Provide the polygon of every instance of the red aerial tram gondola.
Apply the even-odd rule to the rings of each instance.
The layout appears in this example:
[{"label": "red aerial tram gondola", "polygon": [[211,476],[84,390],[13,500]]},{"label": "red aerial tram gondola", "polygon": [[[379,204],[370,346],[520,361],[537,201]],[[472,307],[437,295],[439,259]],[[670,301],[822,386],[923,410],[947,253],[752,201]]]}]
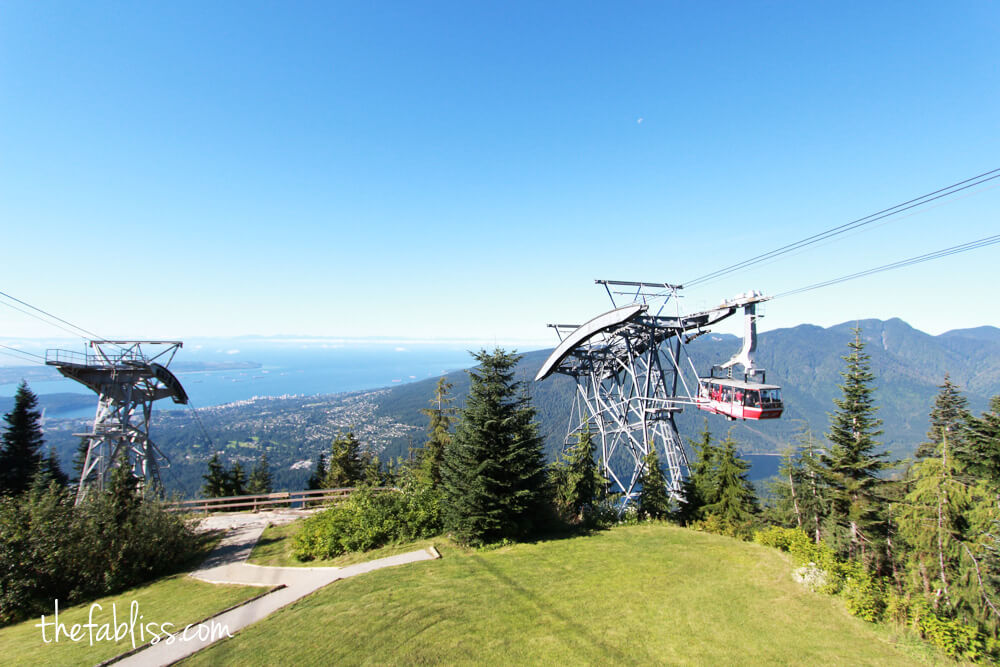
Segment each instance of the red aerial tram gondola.
[{"label": "red aerial tram gondola", "polygon": [[699,409],[725,416],[731,419],[775,419],[781,416],[783,408],[779,386],[735,379],[734,378],[700,378],[700,390],[698,402]]},{"label": "red aerial tram gondola", "polygon": [[[713,368],[711,377],[699,377],[699,390],[697,405],[699,409],[725,416],[730,419],[757,420],[779,418],[783,411],[780,386],[764,383],[765,377],[763,370],[755,367],[754,358],[756,347],[756,304],[766,299],[757,293],[752,292],[737,300],[744,307],[745,327],[742,350],[725,363]],[[737,364],[744,367],[743,379],[733,378],[732,368]],[[728,376],[719,378],[713,376],[716,368],[728,371]],[[762,381],[755,381],[758,376]]]}]

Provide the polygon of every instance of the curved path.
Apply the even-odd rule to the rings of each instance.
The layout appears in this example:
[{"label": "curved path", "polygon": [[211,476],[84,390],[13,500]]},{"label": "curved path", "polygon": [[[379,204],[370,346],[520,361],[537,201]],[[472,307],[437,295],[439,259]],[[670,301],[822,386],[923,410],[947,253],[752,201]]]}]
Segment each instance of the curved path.
[{"label": "curved path", "polygon": [[225,526],[231,530],[217,547],[190,576],[210,583],[252,585],[267,587],[284,586],[279,589],[214,617],[200,627],[191,628],[189,640],[180,640],[183,628],[177,634],[177,640],[170,644],[163,641],[141,649],[114,662],[118,665],[141,666],[159,666],[172,664],[226,637],[225,628],[230,636],[276,611],[335,581],[378,569],[441,557],[434,548],[430,548],[343,567],[268,567],[252,565],[245,562],[257,541],[268,523],[285,523],[296,518],[277,514],[268,516],[262,513],[258,515],[213,516],[204,521],[200,529],[212,530]]}]

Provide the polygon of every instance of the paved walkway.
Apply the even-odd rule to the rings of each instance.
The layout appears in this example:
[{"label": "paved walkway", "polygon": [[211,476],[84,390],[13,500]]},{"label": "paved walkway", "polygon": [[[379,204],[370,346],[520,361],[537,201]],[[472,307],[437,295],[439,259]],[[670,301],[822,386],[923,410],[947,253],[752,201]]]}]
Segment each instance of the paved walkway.
[{"label": "paved walkway", "polygon": [[[169,665],[198,651],[226,637],[225,633],[216,632],[214,636],[204,628],[225,626],[231,636],[240,630],[265,618],[275,611],[294,602],[335,581],[379,569],[413,562],[438,558],[436,550],[426,549],[343,567],[306,568],[302,567],[268,567],[252,565],[245,562],[264,529],[268,521],[252,520],[244,516],[235,518],[230,532],[190,576],[210,583],[251,585],[269,587],[283,585],[285,587],[215,617],[201,628],[191,628],[189,641],[178,640],[168,645],[163,641],[135,653],[114,664],[147,667]],[[215,525],[227,521],[226,517],[211,517]]]}]

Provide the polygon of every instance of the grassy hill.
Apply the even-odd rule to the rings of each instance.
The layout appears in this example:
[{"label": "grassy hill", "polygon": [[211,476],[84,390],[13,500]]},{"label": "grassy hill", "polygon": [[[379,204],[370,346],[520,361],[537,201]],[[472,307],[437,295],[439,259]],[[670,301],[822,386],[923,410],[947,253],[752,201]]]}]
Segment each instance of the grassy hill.
[{"label": "grassy hill", "polygon": [[792,580],[789,560],[776,550],[666,525],[643,525],[616,529],[582,537],[511,546],[483,553],[443,547],[443,559],[387,569],[336,583],[184,662],[189,665],[358,664],[800,664],[902,665],[939,660],[921,645],[895,639],[888,632],[849,616],[838,599],[811,593]]}]

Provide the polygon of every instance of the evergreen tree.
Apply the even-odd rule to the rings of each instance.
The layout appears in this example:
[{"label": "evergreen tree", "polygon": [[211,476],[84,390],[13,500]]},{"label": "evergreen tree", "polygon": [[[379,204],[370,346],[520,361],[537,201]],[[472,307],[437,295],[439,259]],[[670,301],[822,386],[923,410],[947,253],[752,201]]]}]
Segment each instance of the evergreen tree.
[{"label": "evergreen tree", "polygon": [[497,348],[494,352],[481,351],[473,355],[479,366],[469,371],[471,382],[470,392],[453,438],[446,448],[441,468],[443,499],[442,506],[446,528],[462,543],[481,544],[527,535],[534,527],[545,502],[545,470],[542,452],[542,442],[534,422],[535,412],[520,382],[514,381],[514,368],[520,357]]},{"label": "evergreen tree", "polygon": [[989,504],[989,495],[979,488],[960,482],[960,468],[950,450],[950,433],[945,429],[934,453],[912,467],[908,475],[909,492],[894,514],[899,540],[898,548],[911,589],[924,594],[934,609],[948,616],[959,616],[973,622],[980,604],[980,594],[963,549],[975,542],[976,533],[969,521],[975,516],[975,505]]},{"label": "evergreen tree", "polygon": [[877,474],[886,467],[883,453],[875,453],[879,443],[875,438],[882,433],[873,396],[874,376],[870,369],[870,357],[865,353],[860,328],[855,328],[848,355],[842,357],[848,366],[841,374],[845,382],[840,386],[842,397],[834,400],[837,411],[831,415],[830,432],[826,435],[831,445],[830,451],[820,457],[822,478],[830,497],[830,518],[832,545],[851,556],[859,555],[863,561],[869,561],[880,554],[873,553],[871,547],[882,545],[886,532],[886,506],[879,492],[881,481]]},{"label": "evergreen tree", "polygon": [[314,469],[308,481],[307,486],[308,490],[319,490],[323,488],[323,484],[325,480],[327,472],[326,460],[325,453],[320,452],[317,457]]},{"label": "evergreen tree", "polygon": [[747,476],[751,465],[737,455],[735,442],[730,433],[720,445],[718,456],[718,465],[716,473],[716,490],[714,502],[704,506],[703,511],[707,514],[712,514],[733,526],[739,526],[750,521],[757,510],[757,500],[755,491]]},{"label": "evergreen tree", "polygon": [[434,396],[430,402],[431,407],[420,410],[429,419],[427,440],[420,452],[416,478],[422,483],[437,488],[441,482],[440,468],[444,450],[452,439],[451,428],[455,411],[451,404],[454,400],[447,395],[452,386],[445,377],[441,377],[436,387]]},{"label": "evergreen tree", "polygon": [[237,461],[226,475],[226,496],[238,496],[247,495],[247,476],[241,464]]},{"label": "evergreen tree", "polygon": [[207,498],[217,498],[229,495],[229,478],[221,462],[220,462],[218,453],[214,453],[208,464],[208,473],[202,476],[205,482],[202,488],[202,494]]},{"label": "evergreen tree", "polygon": [[584,521],[587,510],[592,507],[602,494],[605,482],[595,459],[596,448],[589,426],[578,435],[578,440],[549,468],[557,507],[562,513],[578,523]]},{"label": "evergreen tree", "polygon": [[800,498],[807,483],[807,474],[798,457],[798,452],[793,448],[789,447],[782,452],[779,464],[778,475],[767,482],[766,486],[770,494],[765,511],[768,522],[783,527],[796,527],[804,530],[806,526],[806,521],[803,516]]},{"label": "evergreen tree", "polygon": [[366,485],[374,487],[383,486],[386,481],[386,475],[382,467],[381,461],[377,455],[362,456],[363,468],[361,482]]},{"label": "evergreen tree", "polygon": [[977,479],[984,481],[993,489],[1000,490],[1000,396],[994,396],[990,401],[989,410],[978,417],[969,416],[966,421],[965,436],[956,452],[967,471]]},{"label": "evergreen tree", "polygon": [[824,503],[825,487],[820,484],[821,477],[818,473],[821,467],[812,434],[807,427],[798,437],[797,447],[786,451],[779,466],[779,475],[768,485],[774,499],[769,510],[771,522],[788,527],[798,527],[812,536],[818,544],[822,535],[822,527],[826,514]]},{"label": "evergreen tree", "polygon": [[41,460],[36,476],[42,478],[46,484],[53,482],[62,487],[68,486],[69,480],[67,476],[62,470],[59,464],[57,455],[54,447],[50,447],[48,456]]},{"label": "evergreen tree", "polygon": [[326,488],[339,488],[355,486],[364,479],[365,466],[367,462],[361,453],[361,444],[352,432],[338,434],[332,444],[331,454],[327,464],[326,474],[323,482]]},{"label": "evergreen tree", "polygon": [[73,459],[73,476],[72,481],[75,485],[79,483],[85,465],[90,443],[90,439],[86,436],[82,436]]},{"label": "evergreen tree", "polygon": [[702,508],[706,505],[715,502],[717,498],[717,473],[719,450],[713,442],[707,419],[706,419],[698,441],[688,440],[695,456],[687,477],[682,483],[682,498],[677,517],[684,525],[703,518]]},{"label": "evergreen tree", "polygon": [[121,528],[133,514],[141,501],[138,490],[138,479],[135,475],[129,461],[127,451],[123,446],[117,455],[106,492],[111,500],[113,520],[116,527]]},{"label": "evergreen tree", "polygon": [[962,449],[963,428],[969,417],[967,400],[961,393],[957,386],[950,381],[950,376],[946,374],[930,414],[930,428],[927,435],[927,442],[921,443],[914,454],[918,459],[930,456],[939,456],[938,450],[945,435],[950,439],[952,452]]},{"label": "evergreen tree", "polygon": [[639,518],[662,519],[666,518],[670,512],[670,500],[666,484],[666,478],[662,470],[655,447],[651,443],[648,454],[643,457],[643,465],[639,481],[641,486],[637,506]]},{"label": "evergreen tree", "polygon": [[17,495],[28,489],[44,458],[41,452],[44,442],[40,421],[41,413],[37,409],[38,400],[36,396],[28,387],[26,382],[22,380],[15,394],[14,407],[10,413],[5,414],[3,418],[7,425],[0,441],[0,494]]},{"label": "evergreen tree", "polygon": [[266,452],[261,454],[257,462],[251,472],[247,486],[247,492],[251,495],[260,495],[272,493],[273,487],[272,476],[270,471],[268,458]]}]

